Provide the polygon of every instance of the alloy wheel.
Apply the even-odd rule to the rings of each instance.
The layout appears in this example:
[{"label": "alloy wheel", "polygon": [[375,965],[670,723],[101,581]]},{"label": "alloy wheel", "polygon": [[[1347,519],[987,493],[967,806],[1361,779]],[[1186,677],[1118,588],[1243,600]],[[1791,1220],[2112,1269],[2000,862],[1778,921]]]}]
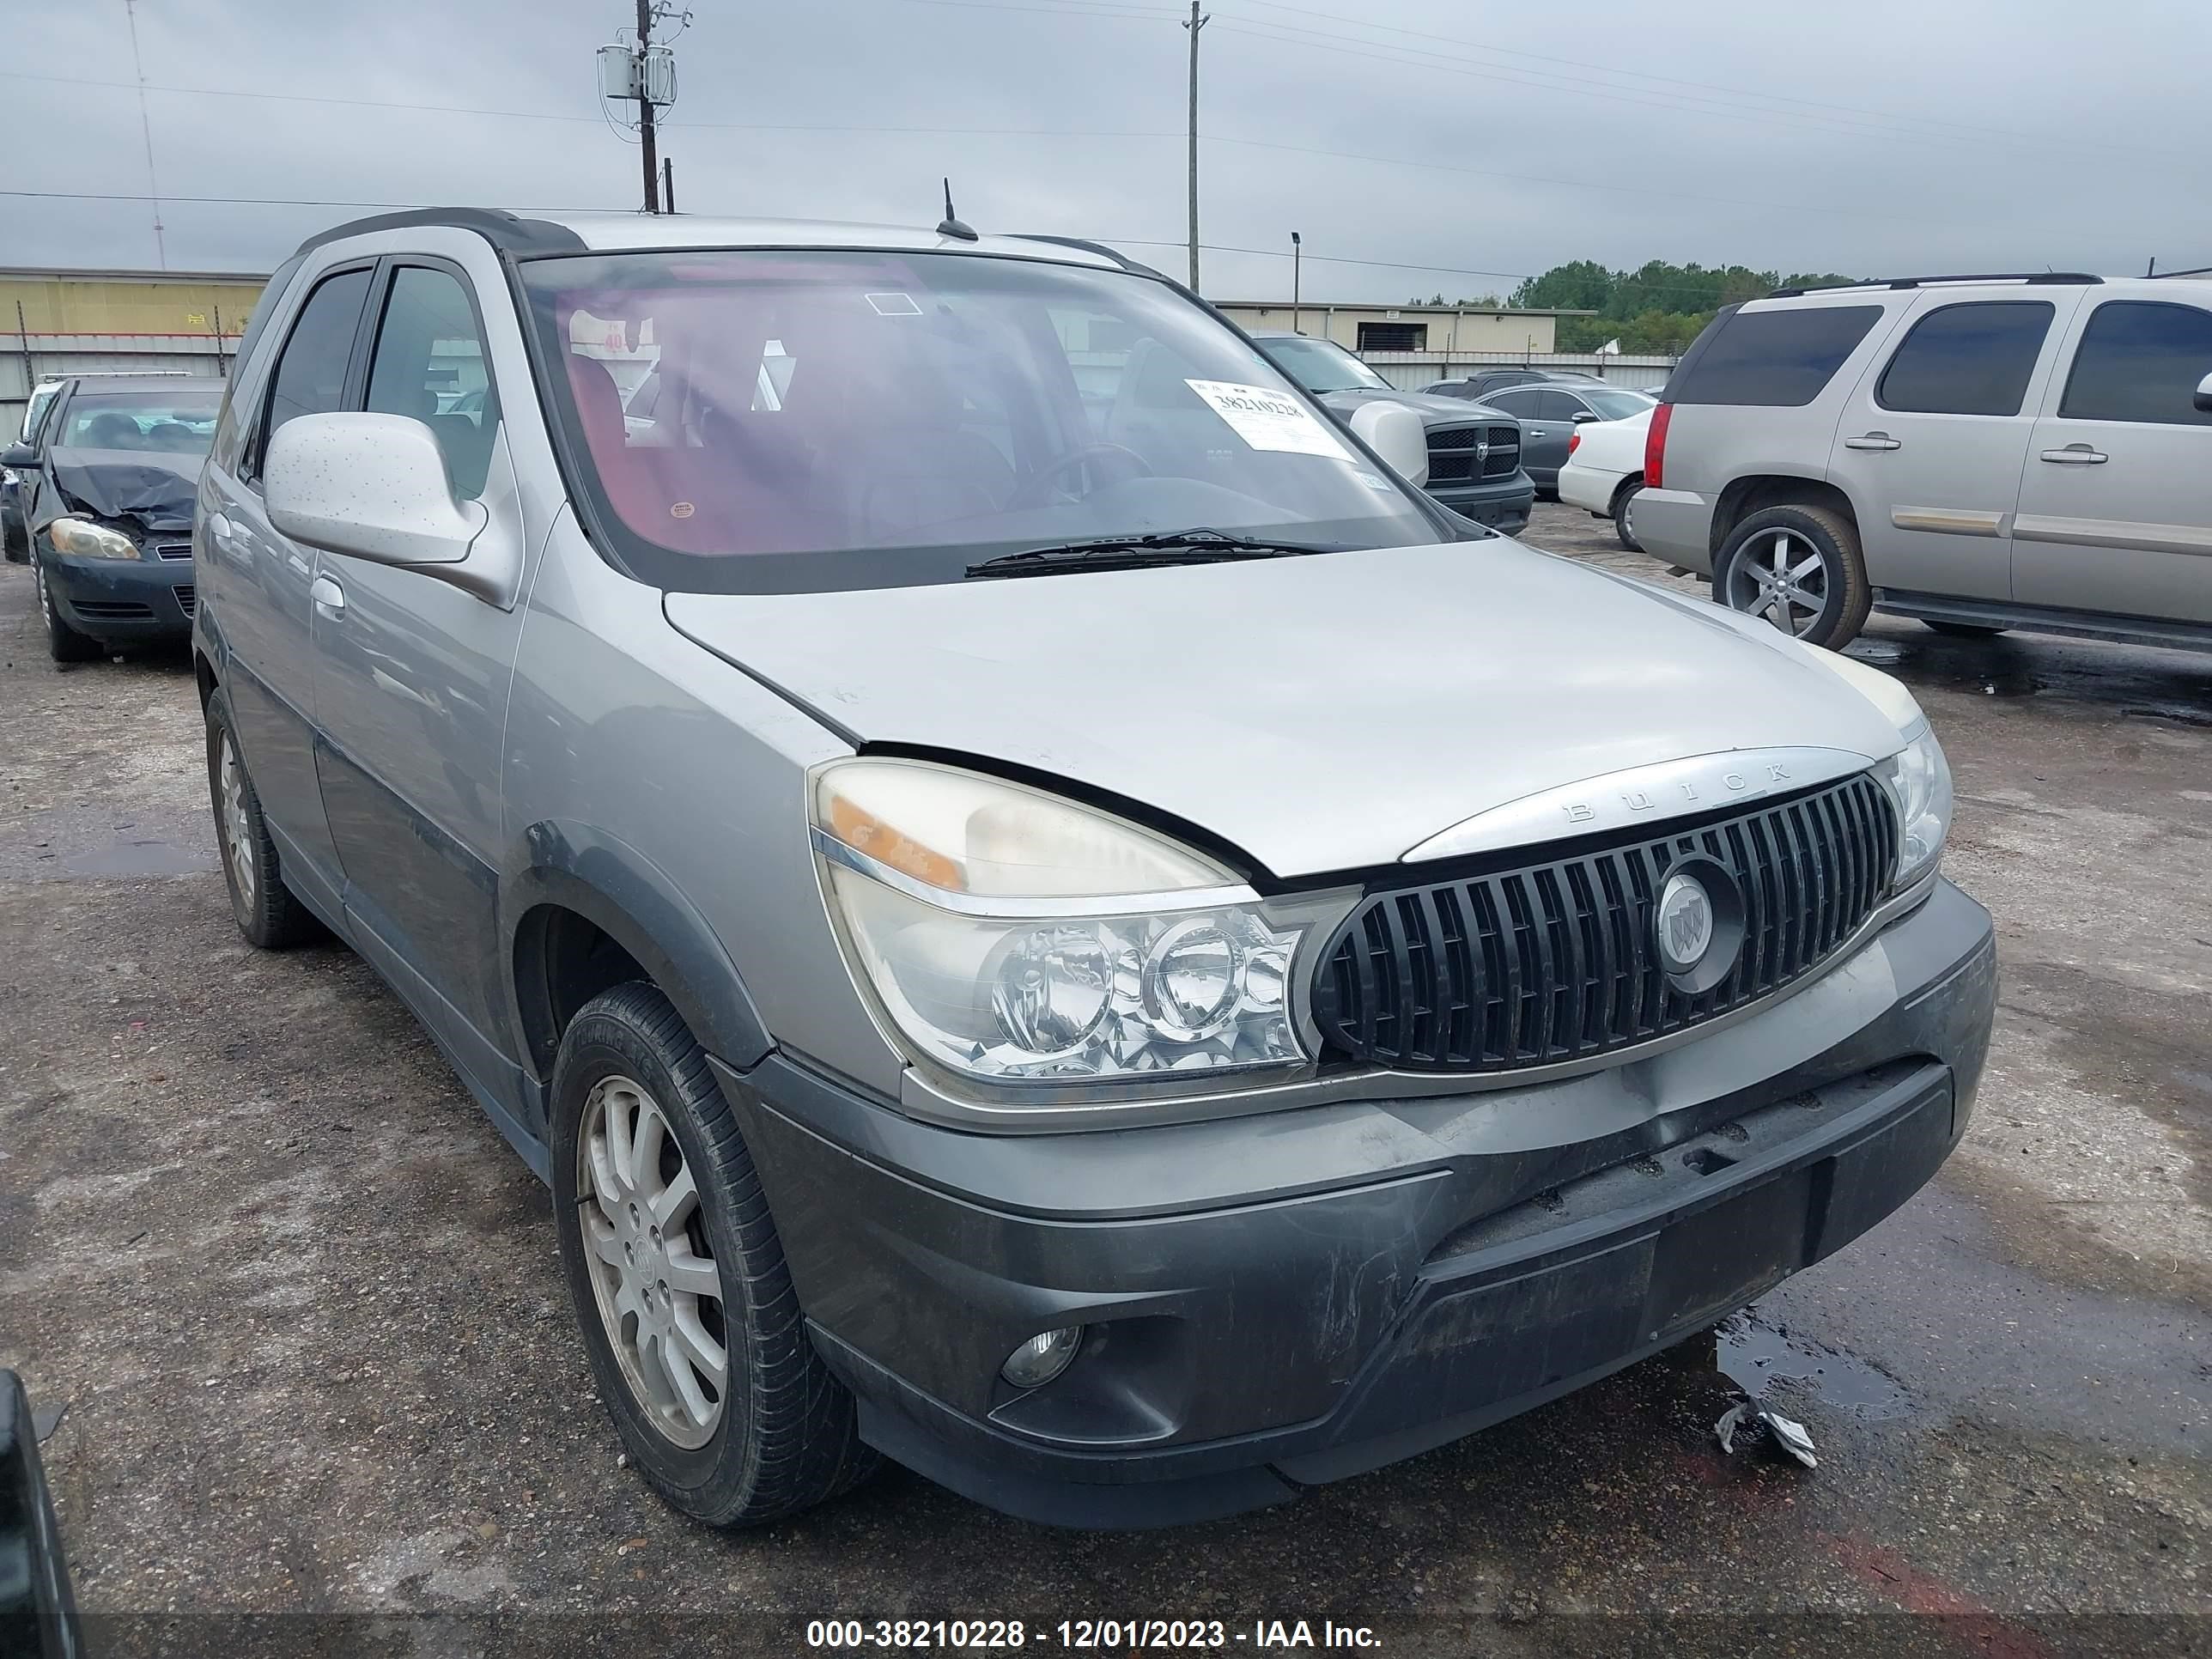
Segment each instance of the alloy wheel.
[{"label": "alloy wheel", "polygon": [[222,734],[218,775],[221,805],[221,830],[225,853],[239,893],[249,914],[258,896],[258,876],[254,842],[247,809],[245,775],[228,731]]},{"label": "alloy wheel", "polygon": [[1778,528],[1763,533],[1739,550],[1729,570],[1727,599],[1731,608],[1761,617],[1792,637],[1803,637],[1814,629],[1828,607],[1828,570],[1820,551],[1801,533]]},{"label": "alloy wheel", "polygon": [[34,557],[33,561],[34,585],[42,622],[51,631],[54,620],[54,615],[42,562]]},{"label": "alloy wheel", "polygon": [[722,1291],[692,1172],[664,1113],[642,1085],[619,1074],[599,1080],[586,1101],[577,1148],[580,1230],[599,1313],[632,1397],[660,1434],[678,1447],[696,1450],[712,1438],[726,1412],[730,1365]]}]

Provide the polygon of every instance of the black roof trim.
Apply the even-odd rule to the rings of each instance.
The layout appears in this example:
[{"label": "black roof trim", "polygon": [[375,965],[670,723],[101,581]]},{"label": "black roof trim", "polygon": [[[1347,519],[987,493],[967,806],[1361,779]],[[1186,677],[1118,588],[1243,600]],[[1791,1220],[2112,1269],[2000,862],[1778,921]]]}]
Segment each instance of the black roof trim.
[{"label": "black roof trim", "polygon": [[1015,233],[1012,239],[1034,241],[1057,246],[1091,253],[1110,259],[1122,269],[1133,273],[1166,280],[1163,273],[1152,267],[1133,260],[1110,247],[1094,240],[1051,234]]},{"label": "black roof trim", "polygon": [[341,239],[387,230],[419,227],[441,227],[474,231],[501,251],[521,255],[585,252],[587,245],[572,230],[548,221],[525,217],[504,210],[455,207],[410,210],[353,220],[331,228],[305,240],[295,252],[300,255]]},{"label": "black roof trim", "polygon": [[2184,278],[2212,275],[2212,265],[2189,269],[2153,272],[2150,276],[2154,280],[2171,278]]},{"label": "black roof trim", "polygon": [[1920,276],[1887,279],[1876,279],[1808,289],[1800,287],[1779,288],[1770,292],[1768,298],[1800,297],[1810,293],[1828,293],[1879,288],[1902,290],[1935,283],[2016,281],[2033,285],[2101,285],[2105,278],[2091,273],[2048,271],[2007,272]]}]

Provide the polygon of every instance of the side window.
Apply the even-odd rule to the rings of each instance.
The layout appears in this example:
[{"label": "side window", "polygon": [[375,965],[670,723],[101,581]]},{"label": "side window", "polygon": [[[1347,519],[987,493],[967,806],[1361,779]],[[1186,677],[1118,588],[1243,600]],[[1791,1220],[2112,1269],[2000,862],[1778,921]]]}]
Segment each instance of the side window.
[{"label": "side window", "polygon": [[483,493],[499,419],[496,390],[490,384],[487,353],[469,293],[459,277],[442,269],[404,264],[394,270],[371,360],[365,405],[368,411],[407,416],[428,424],[439,443],[454,491],[464,499]]},{"label": "side window", "polygon": [[1575,394],[1556,390],[1544,390],[1538,394],[1536,401],[1537,419],[1565,423],[1571,422],[1575,414],[1586,411],[1586,405]]},{"label": "side window", "polygon": [[1535,418],[1537,392],[1527,388],[1508,388],[1489,393],[1481,398],[1481,401],[1523,419]]},{"label": "side window", "polygon": [[1915,324],[1882,374],[1875,398],[1880,407],[1898,411],[2004,416],[2017,416],[2056,309],[2049,301],[1958,303],[1932,310]]},{"label": "side window", "polygon": [[1765,311],[1724,311],[1692,343],[1667,384],[1666,399],[1676,403],[1798,408],[1812,403],[1884,313],[1881,305],[1793,305]]},{"label": "side window", "polygon": [[252,445],[252,476],[258,477],[269,436],[285,422],[301,415],[334,411],[342,405],[349,358],[371,276],[368,269],[343,271],[325,279],[309,295],[276,362],[262,430]]},{"label": "side window", "polygon": [[2059,410],[2061,417],[2153,423],[2212,425],[2212,415],[2193,408],[2194,389],[2212,370],[2212,312],[2181,303],[2112,301],[2097,307],[2082,335]]}]

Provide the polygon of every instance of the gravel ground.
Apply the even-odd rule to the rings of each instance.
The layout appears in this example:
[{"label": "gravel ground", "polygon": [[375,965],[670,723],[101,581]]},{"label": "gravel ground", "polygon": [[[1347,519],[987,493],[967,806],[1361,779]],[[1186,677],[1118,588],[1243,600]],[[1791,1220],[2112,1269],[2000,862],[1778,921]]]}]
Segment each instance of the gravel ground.
[{"label": "gravel ground", "polygon": [[[1996,1048],[1971,1136],[1931,1187],[1842,1255],[1794,1279],[1717,1346],[1677,1352],[1468,1441],[1264,1513],[1170,1534],[1078,1535],[1006,1521],[896,1469],[839,1504],[759,1533],[723,1536],[683,1523],[621,1468],[566,1307],[545,1194],[483,1119],[403,1007],[339,946],[264,957],[238,939],[216,870],[196,701],[181,653],[59,671],[46,659],[25,569],[0,581],[0,1359],[66,1417],[46,1449],[83,1603],[100,1651],[139,1653],[802,1652],[813,1618],[1023,1620],[1031,1645],[1060,1646],[1060,1620],[1131,1616],[1223,1621],[1231,1648],[1347,1625],[1395,1652],[1428,1655],[1740,1651],[2030,1656],[2212,1650],[2212,658],[2024,638],[1960,642],[1880,618],[1855,651],[1910,682],[1948,744],[1961,796],[1948,870],[1997,915],[2005,987]],[[1735,1370],[1761,1353],[1805,1376],[1775,1390],[1819,1443],[1816,1471],[1719,1451],[1710,1435]],[[1583,514],[1541,507],[1529,541],[1650,578],[1659,573]]]}]

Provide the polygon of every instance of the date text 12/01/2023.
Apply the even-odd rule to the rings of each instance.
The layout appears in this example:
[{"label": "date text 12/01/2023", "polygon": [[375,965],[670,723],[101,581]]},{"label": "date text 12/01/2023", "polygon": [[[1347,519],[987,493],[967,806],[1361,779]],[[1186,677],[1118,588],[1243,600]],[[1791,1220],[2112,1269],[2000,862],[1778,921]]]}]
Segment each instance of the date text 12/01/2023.
[{"label": "date text 12/01/2023", "polygon": [[1370,1626],[1299,1620],[1255,1620],[1244,1626],[1218,1620],[1082,1619],[1040,1623],[1000,1619],[872,1620],[828,1619],[810,1620],[805,1631],[808,1647],[821,1649],[902,1648],[1018,1649],[1031,1644],[1078,1650],[1224,1648],[1238,1644],[1258,1649],[1325,1648],[1377,1649],[1382,1641]]}]

